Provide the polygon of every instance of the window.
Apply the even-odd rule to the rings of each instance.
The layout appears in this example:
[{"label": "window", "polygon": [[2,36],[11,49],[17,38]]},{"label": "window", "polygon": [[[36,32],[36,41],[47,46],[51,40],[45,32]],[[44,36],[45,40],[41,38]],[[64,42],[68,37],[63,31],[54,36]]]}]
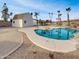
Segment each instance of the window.
[{"label": "window", "polygon": [[15,23],[15,21],[12,22]]},{"label": "window", "polygon": [[26,21],[23,22],[26,24]]}]

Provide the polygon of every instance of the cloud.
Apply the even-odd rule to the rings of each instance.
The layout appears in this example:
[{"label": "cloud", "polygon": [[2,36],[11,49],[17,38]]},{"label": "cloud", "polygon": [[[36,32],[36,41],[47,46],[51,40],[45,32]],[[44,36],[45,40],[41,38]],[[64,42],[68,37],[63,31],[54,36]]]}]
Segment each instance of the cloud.
[{"label": "cloud", "polygon": [[29,7],[35,9],[44,11],[49,12],[54,10],[55,9],[55,10],[59,9],[63,9],[62,8],[63,5],[59,5],[60,8],[55,8],[58,7],[58,5],[54,3],[53,4],[43,3],[44,2],[40,3],[40,1],[37,2],[33,0],[15,0],[13,1],[17,2],[17,4],[27,7]]}]

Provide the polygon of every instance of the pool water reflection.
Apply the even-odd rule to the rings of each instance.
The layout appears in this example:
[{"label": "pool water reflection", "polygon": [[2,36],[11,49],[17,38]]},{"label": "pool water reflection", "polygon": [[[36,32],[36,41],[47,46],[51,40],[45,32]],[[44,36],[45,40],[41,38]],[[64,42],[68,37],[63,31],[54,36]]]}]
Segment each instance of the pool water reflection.
[{"label": "pool water reflection", "polygon": [[55,28],[53,29],[49,30],[51,29],[47,30],[39,29],[34,30],[36,34],[37,34],[41,36],[54,39],[61,40],[68,40],[74,37],[74,33],[75,34],[79,32],[79,30],[72,29],[68,28]]}]

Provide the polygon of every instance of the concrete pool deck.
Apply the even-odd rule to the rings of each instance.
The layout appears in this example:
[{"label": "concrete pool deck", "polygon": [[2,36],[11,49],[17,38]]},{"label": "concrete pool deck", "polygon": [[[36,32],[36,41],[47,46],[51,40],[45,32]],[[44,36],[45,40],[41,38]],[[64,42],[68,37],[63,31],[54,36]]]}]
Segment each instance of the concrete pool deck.
[{"label": "concrete pool deck", "polygon": [[[40,46],[34,45],[32,45],[34,44],[30,41],[25,33],[23,33],[23,43],[21,47],[11,54],[4,59],[79,59],[79,50],[74,51],[67,53],[60,53],[62,52],[58,53],[60,52],[55,52],[49,51],[45,49],[38,47]],[[51,54],[51,58],[50,56]],[[35,54],[35,52],[36,52],[36,53]]]},{"label": "concrete pool deck", "polygon": [[70,40],[56,40],[47,38],[37,35],[34,31],[35,28],[24,28],[19,31],[21,31],[25,33],[26,33],[27,37],[36,45],[43,48],[54,52],[54,51],[57,52],[65,52],[63,53],[71,52],[77,50],[76,45],[77,43],[75,39],[74,41],[74,38]]},{"label": "concrete pool deck", "polygon": [[12,29],[6,28],[8,29],[1,29],[0,34],[0,59],[2,59],[6,57],[13,52],[22,45],[23,41],[23,38],[21,33],[16,30],[18,29]]}]

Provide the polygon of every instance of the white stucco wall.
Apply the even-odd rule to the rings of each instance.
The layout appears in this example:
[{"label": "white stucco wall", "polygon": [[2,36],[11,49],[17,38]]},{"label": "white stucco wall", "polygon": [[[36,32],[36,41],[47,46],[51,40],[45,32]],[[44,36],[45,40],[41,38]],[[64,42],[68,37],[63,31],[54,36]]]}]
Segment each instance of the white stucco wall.
[{"label": "white stucco wall", "polygon": [[[26,27],[33,26],[33,19],[31,14],[27,13],[24,17],[23,19],[23,27]],[[24,23],[25,22],[26,20],[26,23]]]},{"label": "white stucco wall", "polygon": [[23,27],[22,20],[22,19],[18,20],[13,20],[12,22],[12,26],[15,27]]},{"label": "white stucco wall", "polygon": [[[14,27],[28,27],[36,25],[35,24],[33,21],[32,15],[29,13],[25,13],[27,14],[24,14],[22,19],[17,19],[15,21],[15,18],[12,22],[12,25]],[[14,23],[13,24],[14,21],[16,22]]]}]

